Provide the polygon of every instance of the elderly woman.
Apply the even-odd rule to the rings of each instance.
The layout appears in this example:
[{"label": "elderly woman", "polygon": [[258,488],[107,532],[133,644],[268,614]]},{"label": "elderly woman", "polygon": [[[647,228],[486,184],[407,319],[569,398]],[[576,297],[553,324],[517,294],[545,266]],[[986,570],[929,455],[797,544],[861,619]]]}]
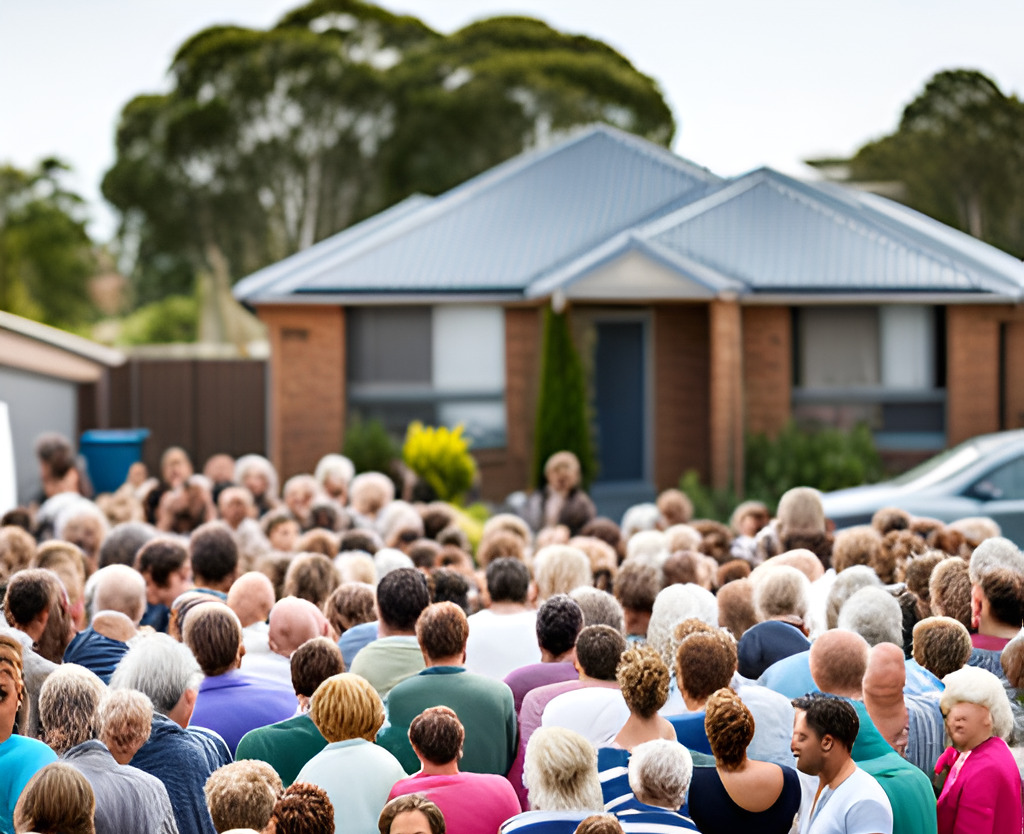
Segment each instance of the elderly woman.
[{"label": "elderly woman", "polygon": [[306,783],[296,782],[287,788],[276,802],[270,822],[264,831],[270,834],[335,834],[335,813],[334,808],[326,793],[318,786]]},{"label": "elderly woman", "polygon": [[406,775],[400,763],[391,753],[373,743],[385,717],[383,704],[375,689],[363,678],[350,672],[329,677],[318,687],[311,700],[310,718],[329,744],[305,764],[297,776],[296,782],[307,782],[323,787],[335,809],[335,828],[357,834],[368,834],[375,830],[379,815],[387,800],[391,787]]},{"label": "elderly woman", "polygon": [[575,535],[591,520],[596,516],[596,510],[589,496],[580,488],[581,472],[580,463],[576,455],[568,451],[560,451],[548,458],[544,468],[545,482],[540,489],[531,495],[521,513],[534,531],[563,525],[569,529],[571,535]]},{"label": "elderly woman", "polygon": [[234,762],[223,766],[210,775],[204,789],[206,800],[214,825],[219,833],[237,829],[251,829],[262,831],[270,821],[276,802],[282,790],[282,781],[272,766],[260,760],[247,759]]},{"label": "elderly woman", "polygon": [[81,772],[89,782],[95,797],[95,826],[97,834],[116,834],[123,831],[176,832],[175,818],[166,789],[158,779],[136,768],[118,764],[108,749],[96,738],[98,708],[107,688],[94,673],[74,664],[63,664],[46,679],[40,694],[40,714],[46,741],[60,757]]},{"label": "elderly woman", "polygon": [[247,488],[252,495],[258,515],[262,516],[278,505],[278,478],[276,470],[268,459],[260,455],[250,454],[239,458],[235,464],[234,481]]},{"label": "elderly woman", "polygon": [[428,799],[415,793],[399,797],[389,801],[382,811],[378,821],[379,834],[446,834],[446,821],[439,807]]},{"label": "elderly woman", "polygon": [[795,770],[767,762],[753,761],[747,757],[747,749],[754,735],[754,718],[740,698],[730,689],[720,689],[709,698],[705,706],[705,728],[717,766],[696,768],[692,779],[689,806],[690,814],[702,834],[728,834],[733,831],[754,830],[768,834],[784,834],[791,828],[801,800],[800,782]]},{"label": "elderly woman", "polygon": [[56,761],[41,769],[27,784],[18,801],[14,814],[14,831],[38,834],[96,834],[93,819],[95,804],[93,791],[85,777],[71,765]]},{"label": "elderly woman", "polygon": [[936,765],[936,774],[946,774],[937,804],[938,834],[974,834],[981,831],[997,834],[1019,834],[1024,824],[1021,797],[1021,779],[1013,756],[1004,740],[1010,733],[1013,727],[1010,705],[1000,680],[990,672],[976,667],[966,667],[945,676],[940,705],[952,744],[943,754]]},{"label": "elderly woman", "polygon": [[32,776],[43,767],[56,760],[56,756],[50,748],[38,740],[13,733],[17,714],[26,696],[23,680],[21,644],[11,636],[0,634],[0,831],[13,831],[13,816],[15,803]]},{"label": "elderly woman", "polygon": [[731,680],[737,669],[737,654],[735,642],[729,633],[716,629],[712,631],[691,633],[682,640],[676,655],[676,678],[688,712],[670,716],[669,720],[675,729],[678,740],[692,750],[708,754],[712,752],[705,728],[705,704],[713,693],[730,685]]}]

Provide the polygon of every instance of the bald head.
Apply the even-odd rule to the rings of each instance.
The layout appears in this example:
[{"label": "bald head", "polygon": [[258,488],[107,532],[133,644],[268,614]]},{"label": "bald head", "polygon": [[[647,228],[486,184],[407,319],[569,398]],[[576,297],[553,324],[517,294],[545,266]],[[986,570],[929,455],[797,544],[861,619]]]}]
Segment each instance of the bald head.
[{"label": "bald head", "polygon": [[329,624],[322,612],[311,602],[294,597],[286,597],[274,604],[269,617],[269,645],[271,650],[286,657],[290,657],[293,652],[309,639],[329,635],[330,629]]},{"label": "bald head", "polygon": [[833,629],[819,636],[812,645],[810,651],[810,670],[815,683],[822,692],[860,700],[863,696],[863,682],[868,660],[870,648],[866,640],[856,633],[837,629]]},{"label": "bald head", "polygon": [[110,611],[119,612],[131,620],[134,626],[138,626],[146,607],[146,584],[141,574],[127,565],[113,564],[100,569],[93,576],[90,581],[93,589],[92,602],[93,612]]},{"label": "bald head", "polygon": [[772,564],[792,566],[805,574],[810,582],[814,582],[823,576],[824,568],[820,560],[812,551],[800,548],[788,551],[769,560]]},{"label": "bald head", "polygon": [[906,678],[905,660],[902,650],[893,643],[880,643],[871,649],[863,684],[864,702],[873,723],[893,748],[902,754],[906,748],[908,739],[908,715],[903,694]]},{"label": "bald head", "polygon": [[235,612],[244,628],[255,623],[266,621],[275,603],[274,585],[264,573],[257,571],[252,571],[242,575],[232,584],[227,596],[227,605]]}]

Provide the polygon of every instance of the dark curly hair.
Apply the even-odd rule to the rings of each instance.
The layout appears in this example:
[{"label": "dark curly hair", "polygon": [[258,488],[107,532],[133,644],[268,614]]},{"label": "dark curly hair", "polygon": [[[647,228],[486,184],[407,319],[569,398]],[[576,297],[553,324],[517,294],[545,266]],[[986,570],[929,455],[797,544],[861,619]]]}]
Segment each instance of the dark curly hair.
[{"label": "dark curly hair", "polygon": [[644,643],[628,649],[622,653],[616,672],[616,678],[619,684],[624,698],[630,711],[645,719],[652,717],[667,701],[669,687],[670,671],[656,650]]},{"label": "dark curly hair", "polygon": [[724,770],[729,771],[739,769],[746,757],[746,751],[754,735],[755,723],[752,714],[736,693],[727,687],[714,692],[708,699],[705,705],[705,730],[717,765]]}]

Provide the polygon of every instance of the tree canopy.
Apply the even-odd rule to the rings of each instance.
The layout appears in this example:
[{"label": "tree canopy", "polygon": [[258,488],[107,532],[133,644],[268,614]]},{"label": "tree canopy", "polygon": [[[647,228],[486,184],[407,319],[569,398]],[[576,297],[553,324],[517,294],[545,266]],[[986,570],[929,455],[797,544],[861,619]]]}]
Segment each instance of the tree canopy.
[{"label": "tree canopy", "polygon": [[96,312],[88,294],[88,280],[96,271],[97,265],[92,243],[85,229],[82,199],[63,185],[63,177],[68,167],[58,159],[49,158],[42,161],[35,170],[25,171],[9,165],[0,165],[0,309],[56,326],[73,327],[89,319]]},{"label": "tree canopy", "polygon": [[117,159],[103,181],[103,193],[120,213],[122,242],[135,254],[138,301],[145,302],[168,292],[188,292],[197,271],[223,272],[233,280],[299,250],[414,193],[436,194],[574,125],[603,120],[667,145],[675,132],[672,116],[657,86],[609,46],[589,38],[564,34],[535,19],[504,17],[477,22],[447,37],[418,21],[357,0],[315,0],[286,15],[275,28],[265,31],[229,26],[209,27],[182,44],[171,65],[171,92],[137,97],[124,107],[117,133]]},{"label": "tree canopy", "polygon": [[928,81],[922,93],[906,106],[896,132],[861,147],[849,162],[850,178],[855,181],[894,180],[903,184],[902,200],[912,207],[1020,257],[1024,256],[1024,104],[1014,95],[1005,95],[991,79],[977,71],[961,69],[939,72]]}]

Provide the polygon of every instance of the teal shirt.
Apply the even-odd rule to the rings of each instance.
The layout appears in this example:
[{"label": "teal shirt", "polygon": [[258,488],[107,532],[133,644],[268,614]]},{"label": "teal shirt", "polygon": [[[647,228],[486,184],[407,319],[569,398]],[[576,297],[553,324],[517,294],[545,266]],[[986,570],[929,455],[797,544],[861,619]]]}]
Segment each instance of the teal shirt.
[{"label": "teal shirt", "polygon": [[26,785],[33,775],[44,766],[57,760],[56,754],[43,742],[20,735],[12,735],[0,745],[0,833],[5,834],[14,834],[13,814],[16,803]]},{"label": "teal shirt", "polygon": [[459,771],[506,775],[515,757],[517,746],[517,726],[512,692],[504,682],[466,671],[462,666],[437,666],[428,668],[396,685],[390,692],[388,706],[390,725],[378,734],[377,742],[397,758],[407,773],[412,774],[419,770],[420,764],[408,740],[408,730],[413,719],[429,707],[446,706],[455,711],[465,729],[464,754],[459,763]]},{"label": "teal shirt", "polygon": [[865,706],[862,701],[852,701],[860,722],[860,728],[852,750],[852,756],[857,765],[871,775],[881,786],[889,799],[893,814],[893,831],[897,834],[937,834],[937,817],[935,795],[928,777],[918,768],[900,756],[888,743],[873,724]]},{"label": "teal shirt", "polygon": [[242,737],[236,751],[236,760],[253,759],[265,761],[273,767],[280,777],[285,788],[291,785],[304,765],[326,747],[327,743],[307,713],[263,727],[251,730]]}]

